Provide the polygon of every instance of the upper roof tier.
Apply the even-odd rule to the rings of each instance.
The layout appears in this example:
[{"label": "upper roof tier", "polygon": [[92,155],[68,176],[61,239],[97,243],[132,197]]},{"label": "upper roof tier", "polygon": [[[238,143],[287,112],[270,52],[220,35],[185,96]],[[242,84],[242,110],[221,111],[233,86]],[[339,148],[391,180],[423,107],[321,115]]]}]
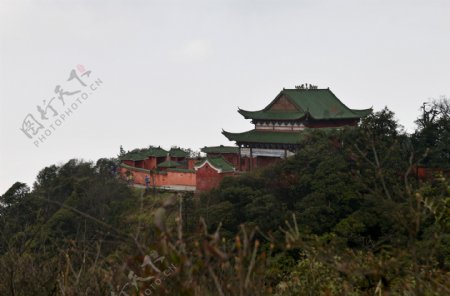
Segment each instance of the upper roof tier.
[{"label": "upper roof tier", "polygon": [[308,117],[318,120],[343,119],[358,119],[366,116],[373,112],[371,108],[362,110],[350,109],[337,98],[331,90],[327,89],[283,89],[271,103],[263,109],[259,111],[250,111],[239,109],[238,112],[248,119],[261,120],[299,120]]}]

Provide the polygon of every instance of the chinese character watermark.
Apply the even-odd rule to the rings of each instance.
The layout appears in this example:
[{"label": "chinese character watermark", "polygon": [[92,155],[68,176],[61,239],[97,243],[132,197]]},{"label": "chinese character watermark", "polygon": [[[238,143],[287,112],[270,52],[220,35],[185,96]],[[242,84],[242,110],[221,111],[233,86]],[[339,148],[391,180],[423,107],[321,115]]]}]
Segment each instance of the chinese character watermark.
[{"label": "chinese character watermark", "polygon": [[43,100],[41,105],[36,106],[37,113],[28,113],[22,122],[20,129],[28,138],[32,140],[34,145],[38,147],[47,140],[57,128],[61,126],[65,121],[69,117],[104,83],[100,78],[91,79],[92,70],[86,70],[83,65],[77,65],[76,69],[72,69],[67,80],[67,86],[56,85],[54,90],[55,96],[49,99]]}]

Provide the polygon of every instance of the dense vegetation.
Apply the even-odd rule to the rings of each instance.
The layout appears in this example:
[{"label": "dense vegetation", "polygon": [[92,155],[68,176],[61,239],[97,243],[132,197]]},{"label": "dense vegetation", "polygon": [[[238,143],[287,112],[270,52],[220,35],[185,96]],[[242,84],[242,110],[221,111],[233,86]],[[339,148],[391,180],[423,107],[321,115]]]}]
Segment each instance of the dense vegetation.
[{"label": "dense vegetation", "polygon": [[[271,167],[223,180],[219,188],[198,196],[165,192],[152,193],[129,187],[111,172],[115,159],[101,159],[95,163],[72,160],[61,166],[49,166],[40,172],[32,189],[19,181],[0,197],[0,276],[0,295],[450,295],[450,192],[447,180],[450,163],[450,105],[446,99],[424,105],[413,135],[406,134],[398,124],[390,110],[384,109],[364,119],[359,127],[331,132],[312,132],[305,135],[302,149],[294,156]],[[417,178],[417,167],[433,168],[433,174],[424,179]]]}]

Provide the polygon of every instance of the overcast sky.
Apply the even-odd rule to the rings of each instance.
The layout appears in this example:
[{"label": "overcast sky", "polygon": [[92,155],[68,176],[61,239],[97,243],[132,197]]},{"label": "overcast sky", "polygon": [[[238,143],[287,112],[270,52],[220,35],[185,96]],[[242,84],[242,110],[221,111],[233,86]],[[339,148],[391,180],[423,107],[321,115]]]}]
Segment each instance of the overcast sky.
[{"label": "overcast sky", "polygon": [[[421,102],[444,95],[450,96],[450,1],[379,0],[293,1],[268,0],[204,1],[80,1],[0,0],[0,195],[16,181],[32,184],[39,170],[51,164],[61,164],[72,158],[93,159],[117,156],[121,144],[127,150],[153,144],[168,148],[173,145],[198,149],[206,145],[231,144],[221,133],[221,129],[236,132],[252,129],[251,124],[237,113],[238,107],[250,110],[262,110],[284,87],[293,88],[295,84],[312,83],[322,88],[328,87],[350,108],[367,108],[373,106],[376,111],[386,106],[395,111],[401,124],[411,131]],[[38,146],[20,130],[29,113],[46,128],[59,117],[59,123]],[[51,105],[58,115],[48,108],[45,121],[36,107],[43,107],[54,97]],[[54,90],[58,84],[65,93],[62,102]],[[77,108],[62,120],[60,116],[75,103]],[[68,81],[72,68],[86,87],[76,79]],[[89,98],[79,98],[84,91]],[[80,76],[90,70],[90,75]]]}]

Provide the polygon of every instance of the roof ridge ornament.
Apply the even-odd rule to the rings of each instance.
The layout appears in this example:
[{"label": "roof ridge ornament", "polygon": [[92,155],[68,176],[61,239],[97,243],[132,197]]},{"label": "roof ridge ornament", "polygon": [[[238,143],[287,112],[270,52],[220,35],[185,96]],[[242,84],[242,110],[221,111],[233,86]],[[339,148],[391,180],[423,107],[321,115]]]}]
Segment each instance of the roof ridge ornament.
[{"label": "roof ridge ornament", "polygon": [[295,85],[295,89],[305,90],[318,89],[318,86],[316,85],[314,85],[306,83],[305,84],[297,85]]}]

